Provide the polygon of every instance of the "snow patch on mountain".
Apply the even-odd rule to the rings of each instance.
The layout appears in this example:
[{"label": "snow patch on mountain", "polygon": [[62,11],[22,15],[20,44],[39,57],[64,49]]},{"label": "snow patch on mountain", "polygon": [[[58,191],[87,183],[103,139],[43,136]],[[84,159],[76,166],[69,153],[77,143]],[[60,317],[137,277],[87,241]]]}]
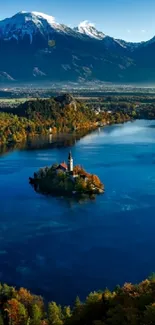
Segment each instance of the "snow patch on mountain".
[{"label": "snow patch on mountain", "polygon": [[14,81],[13,77],[8,74],[8,73],[4,71],[0,71],[0,81]]},{"label": "snow patch on mountain", "polygon": [[104,39],[105,35],[105,34],[99,31],[95,28],[95,24],[92,23],[86,20],[82,22],[81,22],[77,28],[75,28],[75,30],[82,34],[84,34],[92,38],[96,38],[96,39],[100,40]]},{"label": "snow patch on mountain", "polygon": [[37,17],[42,19],[42,18],[46,20],[47,21],[48,21],[49,25],[50,23],[52,27],[54,24],[58,25],[60,25],[56,23],[55,18],[55,17],[49,15],[39,12],[32,12],[33,15]]},{"label": "snow patch on mountain", "polygon": [[133,51],[142,45],[143,45],[144,42],[139,42],[133,43],[135,42],[128,42],[120,39],[116,39],[114,40],[120,44],[120,45],[126,49]]},{"label": "snow patch on mountain", "polygon": [[42,77],[46,76],[46,74],[40,70],[39,69],[38,67],[34,67],[33,72],[33,76],[36,77]]}]

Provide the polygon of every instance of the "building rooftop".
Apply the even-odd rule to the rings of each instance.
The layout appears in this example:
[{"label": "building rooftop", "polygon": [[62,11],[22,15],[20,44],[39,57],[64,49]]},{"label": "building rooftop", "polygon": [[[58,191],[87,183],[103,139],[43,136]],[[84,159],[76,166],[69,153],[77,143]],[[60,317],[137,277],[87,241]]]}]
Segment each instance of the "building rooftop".
[{"label": "building rooftop", "polygon": [[62,163],[60,163],[58,167],[58,168],[61,167],[67,170],[68,168],[67,164],[64,162]]}]

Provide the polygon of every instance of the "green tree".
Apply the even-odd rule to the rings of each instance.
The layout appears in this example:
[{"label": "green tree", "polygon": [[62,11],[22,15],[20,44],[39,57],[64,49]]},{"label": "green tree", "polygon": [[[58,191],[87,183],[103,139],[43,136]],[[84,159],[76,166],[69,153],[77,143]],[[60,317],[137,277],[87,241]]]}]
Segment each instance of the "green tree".
[{"label": "green tree", "polygon": [[50,302],[52,303],[49,303],[48,307],[48,311],[49,325],[61,325],[63,324],[62,317],[61,307],[56,304],[55,302]]},{"label": "green tree", "polygon": [[64,320],[68,320],[71,316],[71,311],[70,306],[65,306],[63,309],[63,316]]},{"label": "green tree", "polygon": [[40,325],[41,323],[42,316],[42,312],[40,308],[37,304],[33,304],[35,305],[32,305],[32,313],[31,320],[30,324],[33,325]]},{"label": "green tree", "polygon": [[81,302],[79,296],[77,296],[75,302],[75,308],[76,308],[80,307],[82,303]]}]

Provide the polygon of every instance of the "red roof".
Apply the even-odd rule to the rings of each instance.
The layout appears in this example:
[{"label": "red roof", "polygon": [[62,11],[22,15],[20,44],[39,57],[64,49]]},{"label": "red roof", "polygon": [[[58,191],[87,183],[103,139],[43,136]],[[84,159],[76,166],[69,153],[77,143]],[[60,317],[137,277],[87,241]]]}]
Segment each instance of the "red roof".
[{"label": "red roof", "polygon": [[64,162],[65,163],[61,163],[58,167],[61,167],[67,170],[68,168],[67,164]]}]

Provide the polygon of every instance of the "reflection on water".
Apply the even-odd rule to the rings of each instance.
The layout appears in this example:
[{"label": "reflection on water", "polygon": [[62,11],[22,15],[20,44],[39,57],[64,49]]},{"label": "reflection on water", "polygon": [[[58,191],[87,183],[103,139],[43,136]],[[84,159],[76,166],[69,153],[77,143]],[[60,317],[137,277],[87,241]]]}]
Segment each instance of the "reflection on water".
[{"label": "reflection on water", "polygon": [[71,135],[70,133],[66,134],[53,134],[55,135],[49,134],[50,135],[41,136],[29,137],[26,141],[14,144],[7,145],[0,147],[0,155],[11,152],[15,150],[27,150],[48,149],[66,147],[73,146],[79,140],[87,134],[91,134],[93,131],[84,130],[80,130],[79,132],[74,133],[74,131]]},{"label": "reflection on water", "polygon": [[[19,286],[24,286],[39,294],[63,304],[72,303],[77,294],[83,299],[89,291],[101,289],[107,286],[111,288],[126,281],[137,282],[146,277],[155,270],[155,261],[154,256],[155,238],[154,234],[155,222],[154,214],[155,206],[155,132],[153,121],[136,121],[136,122],[102,128],[83,137],[68,136],[57,140],[36,139],[27,143],[26,150],[21,146],[0,157],[0,204],[1,208],[0,219],[0,281]],[[97,199],[77,202],[73,200],[65,200],[61,198],[48,197],[35,193],[28,182],[28,177],[41,167],[52,164],[57,161],[63,161],[68,155],[68,146],[71,146],[75,164],[82,164],[90,173],[97,174],[105,185],[105,194],[95,198]]]}]

